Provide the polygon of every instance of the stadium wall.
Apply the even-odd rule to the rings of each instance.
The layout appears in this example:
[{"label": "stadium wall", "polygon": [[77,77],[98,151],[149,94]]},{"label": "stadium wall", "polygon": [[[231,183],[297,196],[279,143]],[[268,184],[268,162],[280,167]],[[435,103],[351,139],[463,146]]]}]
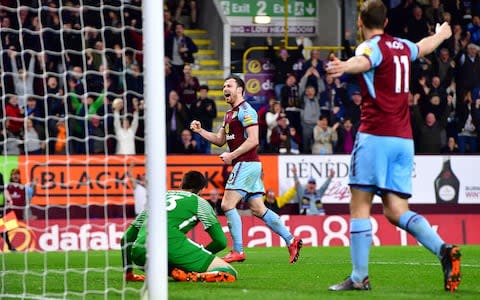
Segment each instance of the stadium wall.
[{"label": "stadium wall", "polygon": [[[7,183],[10,169],[18,165],[22,176],[22,182],[27,183],[36,180],[38,184],[35,195],[32,200],[32,205],[118,205],[133,204],[133,190],[126,179],[126,175],[130,162],[134,162],[133,176],[141,176],[144,172],[144,156],[22,156],[14,157],[4,157],[4,168],[0,170]],[[480,169],[480,156],[449,156],[433,155],[431,156],[416,156],[413,177],[413,197],[408,201],[414,205],[434,205],[439,206],[480,205],[480,182],[474,171]],[[318,186],[326,180],[329,169],[334,169],[336,173],[322,200],[325,205],[334,205],[348,204],[350,196],[348,183],[350,156],[342,155],[317,156],[313,155],[288,155],[282,156],[262,155],[265,187],[280,195],[295,184],[291,170],[294,165],[298,171],[299,180],[305,184],[310,177],[316,178]],[[225,166],[217,156],[205,155],[172,155],[167,157],[167,187],[171,189],[179,188],[183,173],[193,169],[201,171],[209,181],[205,194],[205,198],[209,198],[210,191],[215,188],[221,192],[232,166]],[[459,184],[448,191],[447,199],[438,199],[439,190],[438,181],[441,176],[456,178]],[[444,170],[447,160],[450,170]],[[374,203],[380,203],[380,199],[376,199]]]}]

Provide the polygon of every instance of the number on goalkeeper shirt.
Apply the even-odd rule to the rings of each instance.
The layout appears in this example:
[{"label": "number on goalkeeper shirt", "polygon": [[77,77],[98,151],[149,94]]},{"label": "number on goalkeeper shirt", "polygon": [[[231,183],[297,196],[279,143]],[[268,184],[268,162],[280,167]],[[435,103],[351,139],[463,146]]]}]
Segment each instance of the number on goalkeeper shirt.
[{"label": "number on goalkeeper shirt", "polygon": [[166,209],[167,211],[171,211],[175,209],[177,205],[176,201],[183,198],[182,196],[177,195],[167,194],[166,205]]}]

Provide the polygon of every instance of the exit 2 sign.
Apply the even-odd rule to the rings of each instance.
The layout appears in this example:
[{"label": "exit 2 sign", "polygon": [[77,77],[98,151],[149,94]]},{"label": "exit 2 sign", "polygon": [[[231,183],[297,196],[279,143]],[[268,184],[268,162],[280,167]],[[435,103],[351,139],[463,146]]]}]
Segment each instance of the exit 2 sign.
[{"label": "exit 2 sign", "polygon": [[[222,0],[220,2],[226,16],[237,16],[241,17],[248,16],[265,15],[273,17],[283,17],[285,13],[284,0],[268,0],[270,1],[262,0]],[[317,17],[317,9],[316,0],[290,0],[288,3],[288,13],[290,17]]]}]

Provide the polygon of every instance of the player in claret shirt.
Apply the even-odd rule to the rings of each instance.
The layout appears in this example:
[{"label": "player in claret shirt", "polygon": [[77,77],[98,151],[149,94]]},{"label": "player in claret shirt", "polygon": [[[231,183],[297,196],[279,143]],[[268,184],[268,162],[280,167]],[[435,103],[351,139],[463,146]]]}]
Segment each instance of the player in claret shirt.
[{"label": "player in claret shirt", "polygon": [[352,197],[350,206],[351,216],[350,227],[351,253],[353,268],[351,275],[344,281],[328,288],[333,291],[354,290],[371,290],[368,274],[369,249],[372,243],[372,226],[369,218],[374,194],[379,195],[382,199],[385,215],[391,223],[407,231],[440,259],[443,269],[445,290],[455,291],[460,283],[460,251],[457,246],[446,244],[432,228],[425,218],[409,210],[407,199],[411,197],[412,187],[411,179],[412,175],[414,151],[408,104],[408,98],[410,78],[410,62],[432,52],[446,39],[452,35],[449,23],[437,24],[435,34],[425,38],[415,44],[407,40],[391,37],[383,32],[387,22],[385,5],[379,0],[367,0],[362,6],[358,20],[358,26],[362,31],[365,41],[357,47],[355,56],[346,61],[334,59],[327,65],[327,73],[337,78],[345,73],[359,74],[362,98],[361,111],[361,121],[351,158],[350,175],[350,185]]},{"label": "player in claret shirt", "polygon": [[[210,204],[198,195],[206,187],[207,182],[203,175],[196,171],[189,171],[183,177],[180,191],[168,191],[166,195],[168,250],[168,263],[169,273],[172,278],[178,281],[234,282],[237,277],[237,272],[231,265],[214,255],[225,248],[227,244],[227,240],[220,224]],[[145,266],[147,257],[146,241],[147,237],[147,215],[144,210],[132,223],[122,238],[122,254],[126,281],[144,281],[144,275],[133,274],[132,262],[141,267]],[[200,221],[212,240],[206,247],[198,244],[186,237],[187,233],[196,226]]]},{"label": "player in claret shirt", "polygon": [[223,125],[216,134],[203,129],[201,123],[196,120],[192,121],[190,128],[215,145],[222,146],[227,143],[231,152],[223,152],[220,157],[226,165],[234,164],[234,166],[225,186],[225,191],[221,206],[227,218],[229,227],[233,242],[233,249],[223,259],[228,262],[243,262],[247,257],[243,251],[242,230],[242,221],[235,207],[242,199],[247,202],[254,215],[262,219],[270,229],[282,237],[288,246],[290,257],[290,263],[295,263],[298,259],[300,250],[302,246],[302,240],[293,236],[288,230],[275,212],[266,208],[263,199],[265,191],[262,179],[262,166],[257,153],[257,147],[259,143],[259,132],[257,112],[243,99],[245,84],[242,79],[236,76],[230,76],[225,79],[223,89],[225,100],[232,107],[225,115]]}]

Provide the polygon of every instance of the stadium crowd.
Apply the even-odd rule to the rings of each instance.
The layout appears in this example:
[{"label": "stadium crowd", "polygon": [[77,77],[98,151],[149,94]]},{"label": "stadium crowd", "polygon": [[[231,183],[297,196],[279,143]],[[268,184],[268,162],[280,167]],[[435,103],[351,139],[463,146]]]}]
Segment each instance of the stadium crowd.
[{"label": "stadium crowd", "polygon": [[[20,1],[6,0],[0,5],[0,37],[2,56],[0,89],[2,102],[2,150],[4,154],[144,154],[144,120],[141,0],[121,1],[104,1],[101,8],[98,1],[84,0],[81,8],[79,0],[54,0]],[[480,121],[480,10],[475,1],[421,1],[405,0],[389,11],[388,33],[416,41],[434,32],[435,24],[446,20],[451,24],[454,34],[437,52],[412,64],[411,96],[410,103],[416,153],[478,153]],[[264,54],[274,66],[274,96],[258,109],[261,140],[260,152],[286,154],[311,153],[316,154],[351,153],[360,119],[360,105],[362,98],[355,78],[346,76],[337,81],[325,74],[324,67],[330,57],[324,58],[314,49],[305,60],[300,47],[298,51],[281,50],[275,53],[271,39],[267,39],[268,51]],[[167,123],[167,153],[209,153],[211,147],[187,128],[191,120],[199,119],[207,130],[213,130],[213,120],[218,116],[215,101],[208,97],[209,88],[192,75],[192,69],[198,66],[193,55],[198,49],[193,40],[184,33],[185,28],[196,28],[200,1],[166,1],[164,20]],[[121,98],[119,106],[112,105],[116,98]],[[345,59],[352,54],[346,51],[342,55]]]}]

